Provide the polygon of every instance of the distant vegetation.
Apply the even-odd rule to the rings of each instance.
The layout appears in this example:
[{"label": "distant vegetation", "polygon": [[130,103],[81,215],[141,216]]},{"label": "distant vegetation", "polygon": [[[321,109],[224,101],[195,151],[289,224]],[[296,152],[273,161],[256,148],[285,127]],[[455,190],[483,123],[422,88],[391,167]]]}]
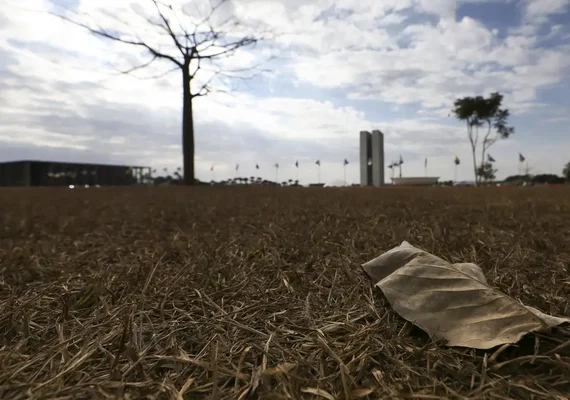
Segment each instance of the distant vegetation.
[{"label": "distant vegetation", "polygon": [[[300,186],[298,181],[291,179],[287,181],[277,182],[266,180],[260,177],[238,177],[234,178],[218,181],[211,180],[213,181],[208,182],[196,180],[196,185],[250,185],[279,186]],[[184,183],[182,178],[179,173],[175,173],[171,175],[155,177],[146,177],[145,181],[157,185],[183,185]]]},{"label": "distant vegetation", "polygon": [[563,176],[566,181],[570,183],[570,162],[567,162],[563,170]]},{"label": "distant vegetation", "polygon": [[566,179],[557,175],[553,174],[543,174],[531,175],[527,174],[525,175],[515,175],[507,177],[504,181],[506,183],[520,184],[524,183],[539,184],[558,184],[565,183]]}]

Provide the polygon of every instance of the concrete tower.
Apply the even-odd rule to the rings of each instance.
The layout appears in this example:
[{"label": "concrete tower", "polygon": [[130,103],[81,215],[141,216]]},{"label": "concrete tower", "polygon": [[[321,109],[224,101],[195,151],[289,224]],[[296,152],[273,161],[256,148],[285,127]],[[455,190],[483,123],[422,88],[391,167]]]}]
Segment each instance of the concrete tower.
[{"label": "concrete tower", "polygon": [[361,186],[368,186],[372,185],[372,166],[370,162],[372,158],[372,137],[369,131],[360,131],[360,176]]},{"label": "concrete tower", "polygon": [[361,186],[380,186],[385,184],[384,175],[384,138],[382,132],[378,130],[374,130],[372,133],[365,131],[360,131],[360,166]]},{"label": "concrete tower", "polygon": [[372,130],[372,185],[377,186],[384,185],[385,182],[384,177],[384,137],[382,132],[378,130]]}]

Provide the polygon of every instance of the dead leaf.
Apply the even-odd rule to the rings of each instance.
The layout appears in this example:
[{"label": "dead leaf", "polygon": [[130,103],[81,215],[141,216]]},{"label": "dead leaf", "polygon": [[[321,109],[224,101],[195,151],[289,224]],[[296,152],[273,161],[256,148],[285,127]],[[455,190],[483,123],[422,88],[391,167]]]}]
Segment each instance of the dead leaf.
[{"label": "dead leaf", "polygon": [[394,309],[399,315],[423,329],[435,339],[444,339],[447,345],[485,349],[508,343],[515,343],[528,332],[543,331],[564,323],[570,323],[570,319],[549,316],[532,307],[527,307],[503,293],[489,286],[481,269],[473,263],[451,264],[404,241],[401,245],[362,265],[365,271],[382,291]]}]

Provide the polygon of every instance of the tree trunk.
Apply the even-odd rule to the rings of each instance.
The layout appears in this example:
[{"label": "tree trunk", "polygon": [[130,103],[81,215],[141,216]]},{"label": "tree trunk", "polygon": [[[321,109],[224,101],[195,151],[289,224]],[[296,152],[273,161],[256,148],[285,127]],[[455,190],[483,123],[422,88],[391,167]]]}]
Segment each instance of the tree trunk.
[{"label": "tree trunk", "polygon": [[182,70],[183,80],[183,104],[182,127],[182,139],[183,161],[183,177],[185,185],[195,185],[195,179],[194,158],[195,150],[193,115],[192,100],[190,84],[189,60],[187,60]]},{"label": "tree trunk", "polygon": [[472,134],[473,136],[473,127],[474,126],[470,125],[470,121],[468,119],[467,124],[468,136],[471,144],[472,150],[472,156],[473,164],[475,179],[475,183],[477,186],[479,182],[477,173],[476,156],[476,148],[477,144],[474,140]]},{"label": "tree trunk", "polygon": [[476,148],[472,146],[473,169],[474,167],[475,181],[477,187],[479,184],[479,177],[477,173],[476,154]]},{"label": "tree trunk", "polygon": [[482,167],[485,163],[485,159],[486,151],[488,148],[486,142],[489,136],[491,128],[491,125],[489,121],[488,124],[488,131],[484,138],[482,145],[481,165]]}]

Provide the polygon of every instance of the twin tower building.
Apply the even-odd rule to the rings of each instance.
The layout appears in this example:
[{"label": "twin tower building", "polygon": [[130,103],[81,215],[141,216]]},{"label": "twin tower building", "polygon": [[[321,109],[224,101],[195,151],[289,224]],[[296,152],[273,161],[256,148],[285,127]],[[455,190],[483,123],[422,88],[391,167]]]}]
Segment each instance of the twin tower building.
[{"label": "twin tower building", "polygon": [[385,184],[384,173],[384,136],[382,132],[378,130],[373,130],[372,133],[365,131],[360,131],[360,168],[361,186],[379,186]]}]

